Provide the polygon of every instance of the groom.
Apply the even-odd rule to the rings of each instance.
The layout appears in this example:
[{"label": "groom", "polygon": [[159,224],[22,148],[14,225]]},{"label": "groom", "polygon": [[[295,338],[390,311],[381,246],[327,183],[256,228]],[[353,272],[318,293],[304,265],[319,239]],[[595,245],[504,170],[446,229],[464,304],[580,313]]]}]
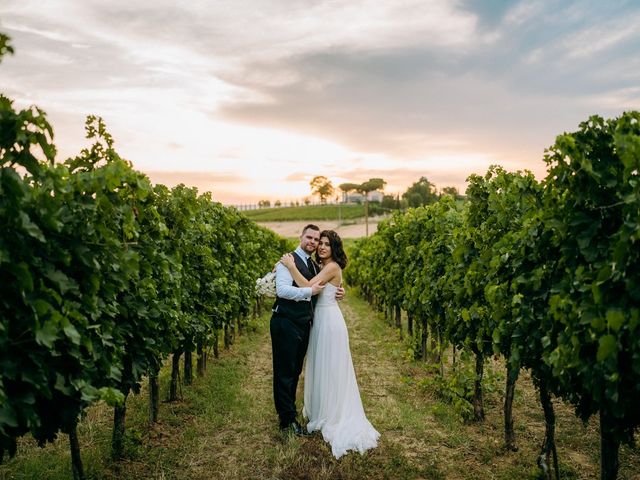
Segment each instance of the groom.
[{"label": "groom", "polygon": [[[290,271],[279,262],[276,266],[276,298],[270,323],[270,330],[272,342],[273,370],[273,385],[275,406],[280,420],[280,429],[301,436],[307,434],[296,419],[297,411],[295,403],[297,386],[307,348],[314,308],[318,293],[325,287],[318,284],[309,287],[301,288],[294,282]],[[303,276],[309,280],[319,273],[319,267],[311,257],[318,245],[320,238],[320,231],[318,226],[311,224],[305,226],[300,237],[300,243],[293,255],[297,268]],[[342,300],[345,291],[341,288],[335,296]]]}]

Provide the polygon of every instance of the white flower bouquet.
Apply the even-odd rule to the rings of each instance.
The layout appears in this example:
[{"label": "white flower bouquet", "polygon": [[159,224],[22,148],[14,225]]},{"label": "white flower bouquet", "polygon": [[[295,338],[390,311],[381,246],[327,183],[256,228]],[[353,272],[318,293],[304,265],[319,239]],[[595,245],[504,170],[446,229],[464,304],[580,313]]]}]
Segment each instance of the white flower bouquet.
[{"label": "white flower bouquet", "polygon": [[275,285],[276,276],[275,272],[271,271],[262,277],[256,280],[256,294],[261,296],[272,297],[276,297],[276,283]]}]

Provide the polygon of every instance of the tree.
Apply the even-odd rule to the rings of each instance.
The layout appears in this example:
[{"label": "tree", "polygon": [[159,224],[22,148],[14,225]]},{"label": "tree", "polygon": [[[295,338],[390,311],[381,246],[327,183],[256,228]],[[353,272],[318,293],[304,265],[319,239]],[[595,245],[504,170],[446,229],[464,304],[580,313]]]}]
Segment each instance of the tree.
[{"label": "tree", "polygon": [[557,380],[556,390],[559,395],[573,404],[578,415],[585,421],[592,415],[599,415],[601,442],[601,478],[607,480],[616,478],[618,469],[618,451],[621,444],[632,444],[640,421],[640,369],[637,362],[640,357],[640,310],[639,306],[640,254],[638,247],[640,196],[638,173],[640,166],[640,112],[627,112],[617,119],[605,120],[597,115],[580,124],[578,132],[561,134],[545,156],[549,174],[544,181],[541,237],[549,240],[550,248],[538,241],[539,254],[546,257],[553,268],[553,281],[547,310],[553,319],[552,329],[545,330],[543,361],[552,368]]},{"label": "tree", "polygon": [[365,214],[365,231],[367,237],[368,235],[368,207],[369,201],[368,196],[370,192],[383,189],[386,183],[387,182],[380,178],[372,178],[367,181],[363,183],[356,186],[355,189],[358,193],[360,193],[364,196]]},{"label": "tree", "polygon": [[7,54],[13,54],[14,50],[10,43],[10,38],[6,34],[0,33],[0,60],[1,62],[3,56]]},{"label": "tree", "polygon": [[398,196],[390,195],[384,195],[381,204],[381,208],[388,210],[399,210],[401,207],[399,198],[399,194]]},{"label": "tree", "polygon": [[356,190],[358,186],[358,184],[354,183],[341,183],[338,188],[343,192],[343,201],[346,201],[349,193]]},{"label": "tree", "polygon": [[282,206],[282,202],[280,200],[276,200],[274,204],[275,207],[280,207]]},{"label": "tree", "polygon": [[460,198],[459,192],[457,188],[452,186],[449,186],[442,188],[441,193],[443,195],[449,195],[456,199]]},{"label": "tree", "polygon": [[335,190],[330,180],[329,180],[324,176],[316,176],[311,180],[310,185],[312,190],[312,194],[320,196],[321,203],[326,203],[326,199],[332,195]]},{"label": "tree", "polygon": [[429,181],[426,177],[423,176],[410,187],[407,190],[402,196],[407,200],[409,207],[416,207],[433,203],[437,201],[438,197],[434,184]]},{"label": "tree", "polygon": [[258,207],[261,208],[269,208],[271,204],[269,199],[266,200],[260,200],[258,203]]}]

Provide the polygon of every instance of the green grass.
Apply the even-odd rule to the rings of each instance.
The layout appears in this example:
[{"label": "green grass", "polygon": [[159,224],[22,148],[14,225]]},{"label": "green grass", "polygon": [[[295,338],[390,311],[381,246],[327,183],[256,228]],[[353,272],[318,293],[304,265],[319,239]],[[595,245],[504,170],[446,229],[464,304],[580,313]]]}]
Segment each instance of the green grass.
[{"label": "green grass", "polygon": [[[159,424],[149,427],[147,421],[147,392],[145,384],[140,394],[130,396],[127,402],[127,429],[125,441],[125,460],[114,463],[110,458],[112,410],[102,403],[90,408],[79,426],[81,453],[87,479],[141,479],[151,478],[174,479],[183,478],[184,463],[196,462],[212,433],[223,431],[231,424],[246,425],[241,419],[251,414],[252,410],[248,394],[240,385],[249,372],[247,359],[257,325],[253,324],[248,335],[239,338],[232,354],[224,351],[220,359],[210,359],[206,375],[201,378],[194,378],[193,386],[181,386],[182,399],[174,404],[162,400],[168,398],[168,387],[170,379],[170,368],[168,364],[161,370],[160,379],[161,386]],[[43,448],[38,448],[33,440],[26,438],[20,439],[18,453],[14,459],[5,460],[5,465],[0,465],[0,480],[17,479],[36,479],[65,480],[71,477],[70,460],[67,435],[61,435],[56,441]],[[264,317],[261,323],[264,332]]]},{"label": "green grass", "polygon": [[326,221],[351,220],[364,218],[364,205],[330,205],[298,206],[290,207],[268,208],[244,211],[240,212],[252,220],[259,222],[286,221]]},{"label": "green grass", "polygon": [[[360,204],[328,204],[326,205],[304,205],[288,207],[283,207],[261,208],[253,210],[243,210],[241,213],[252,220],[259,222],[302,221],[347,221],[364,219],[364,205]],[[373,216],[392,213],[396,210],[381,207],[379,203],[375,202],[369,204],[369,217]],[[456,201],[460,207],[463,205],[465,200],[461,199]]]}]

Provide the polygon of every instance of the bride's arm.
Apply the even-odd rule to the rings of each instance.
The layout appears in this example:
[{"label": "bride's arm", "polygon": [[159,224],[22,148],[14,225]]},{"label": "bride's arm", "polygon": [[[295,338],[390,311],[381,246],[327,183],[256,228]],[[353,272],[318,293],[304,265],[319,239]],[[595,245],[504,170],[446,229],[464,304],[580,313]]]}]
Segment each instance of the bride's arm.
[{"label": "bride's arm", "polygon": [[300,273],[295,264],[292,254],[285,254],[280,261],[288,268],[296,284],[300,287],[310,287],[315,284],[319,283],[323,285],[330,282],[336,275],[338,269],[338,265],[334,263],[331,263],[325,267],[314,277],[310,280],[308,280]]}]

